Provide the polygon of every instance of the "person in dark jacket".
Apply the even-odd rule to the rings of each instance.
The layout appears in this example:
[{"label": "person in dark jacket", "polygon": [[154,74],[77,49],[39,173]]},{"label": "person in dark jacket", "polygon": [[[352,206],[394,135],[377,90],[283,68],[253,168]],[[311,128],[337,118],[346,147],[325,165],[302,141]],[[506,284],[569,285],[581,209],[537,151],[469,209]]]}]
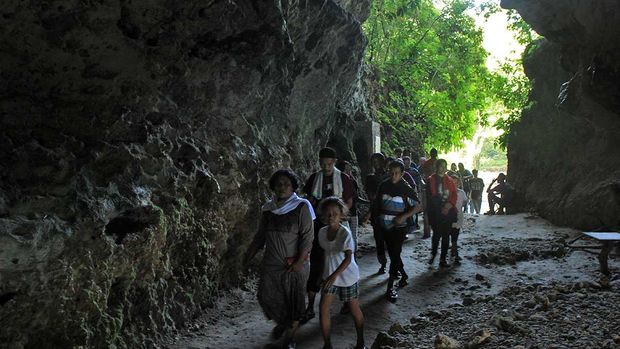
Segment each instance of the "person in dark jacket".
[{"label": "person in dark jacket", "polygon": [[374,226],[379,230],[385,241],[390,259],[389,276],[386,295],[389,301],[395,302],[397,298],[397,294],[394,288],[394,282],[400,273],[401,278],[399,282],[399,287],[404,287],[407,283],[408,276],[404,269],[404,266],[400,255],[407,230],[407,219],[411,217],[422,209],[416,193],[410,185],[403,179],[404,165],[401,161],[396,160],[391,163],[389,167],[389,171],[390,177],[382,182],[379,187],[373,203],[373,218]]}]

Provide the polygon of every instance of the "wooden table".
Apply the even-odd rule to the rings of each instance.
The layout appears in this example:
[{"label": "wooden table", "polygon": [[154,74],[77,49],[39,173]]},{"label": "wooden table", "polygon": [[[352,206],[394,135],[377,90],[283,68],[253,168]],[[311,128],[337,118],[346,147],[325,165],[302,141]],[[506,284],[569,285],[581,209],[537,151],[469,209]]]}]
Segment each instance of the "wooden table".
[{"label": "wooden table", "polygon": [[[606,275],[611,275],[608,266],[608,258],[610,253],[613,248],[614,243],[620,241],[620,233],[616,232],[583,232],[583,234],[566,245],[573,249],[582,249],[589,252],[588,249],[599,249],[598,258],[601,272]],[[574,245],[574,243],[585,237],[591,238],[601,243],[602,244],[594,246],[592,245]]]}]

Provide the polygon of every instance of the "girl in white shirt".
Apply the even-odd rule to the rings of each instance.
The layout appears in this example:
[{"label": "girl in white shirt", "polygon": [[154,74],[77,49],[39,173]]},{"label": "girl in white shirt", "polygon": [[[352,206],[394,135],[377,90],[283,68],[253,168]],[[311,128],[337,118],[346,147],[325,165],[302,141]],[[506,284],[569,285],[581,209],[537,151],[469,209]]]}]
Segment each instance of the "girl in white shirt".
[{"label": "girl in white shirt", "polygon": [[324,340],[324,349],[331,349],[331,325],[330,308],[335,296],[339,296],[340,301],[348,302],[351,313],[354,319],[357,335],[356,349],[365,349],[363,333],[364,317],[359,305],[359,290],[358,285],[359,277],[359,269],[354,256],[354,243],[350,230],[341,224],[341,219],[345,216],[346,207],[343,201],[337,197],[328,197],[321,202],[320,210],[327,225],[319,230],[318,237],[319,244],[325,252],[325,262],[320,309],[320,322]]}]

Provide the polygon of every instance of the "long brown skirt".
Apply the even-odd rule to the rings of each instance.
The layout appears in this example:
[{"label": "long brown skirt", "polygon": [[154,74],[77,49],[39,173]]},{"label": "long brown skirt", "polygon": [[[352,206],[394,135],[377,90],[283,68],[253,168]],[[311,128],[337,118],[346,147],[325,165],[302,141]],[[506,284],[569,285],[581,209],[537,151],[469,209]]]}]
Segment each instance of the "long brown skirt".
[{"label": "long brown skirt", "polygon": [[294,321],[299,320],[305,311],[306,303],[306,285],[309,273],[309,263],[306,262],[301,272],[289,272],[284,269],[273,270],[272,268],[264,268],[259,282],[258,295],[258,301],[268,319],[272,320],[281,325],[289,325]]}]

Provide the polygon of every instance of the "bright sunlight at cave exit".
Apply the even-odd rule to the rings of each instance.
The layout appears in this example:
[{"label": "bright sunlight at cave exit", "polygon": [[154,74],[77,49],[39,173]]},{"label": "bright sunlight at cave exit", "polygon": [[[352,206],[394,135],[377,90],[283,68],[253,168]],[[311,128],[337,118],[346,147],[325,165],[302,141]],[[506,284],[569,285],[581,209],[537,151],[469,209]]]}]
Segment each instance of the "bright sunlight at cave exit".
[{"label": "bright sunlight at cave exit", "polygon": [[[475,8],[471,9],[469,14],[475,19],[476,23],[483,31],[483,46],[489,54],[487,58],[486,64],[489,70],[497,70],[500,64],[509,60],[518,59],[524,50],[524,47],[516,41],[514,33],[508,29],[508,19],[505,11],[501,11],[486,18],[480,13],[479,6],[487,1],[485,0],[474,0]],[[501,132],[492,127],[488,127],[484,128],[480,127],[472,139],[464,142],[463,148],[450,152],[444,156],[449,163],[454,162],[464,162],[467,168],[474,168],[474,157],[481,152],[482,145],[486,139],[490,140],[498,136]],[[495,173],[489,175],[491,178]]]}]

